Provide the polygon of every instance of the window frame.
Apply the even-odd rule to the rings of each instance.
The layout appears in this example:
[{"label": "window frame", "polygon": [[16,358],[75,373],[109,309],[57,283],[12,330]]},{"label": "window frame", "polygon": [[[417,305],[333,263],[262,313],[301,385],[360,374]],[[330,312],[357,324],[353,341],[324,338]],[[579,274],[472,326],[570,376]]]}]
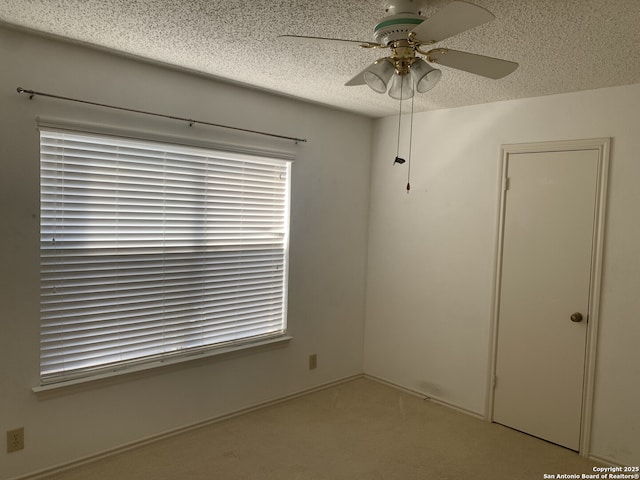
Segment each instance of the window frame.
[{"label": "window frame", "polygon": [[[70,132],[75,134],[102,135],[117,137],[135,141],[159,143],[174,146],[183,146],[189,148],[206,149],[212,152],[246,155],[280,160],[287,163],[286,196],[286,204],[284,220],[285,236],[283,244],[284,263],[283,267],[282,330],[270,335],[246,338],[229,342],[216,343],[203,347],[178,353],[152,356],[119,363],[72,371],[70,374],[56,375],[50,378],[40,378],[40,385],[33,391],[42,391],[102,378],[106,378],[125,373],[136,372],[164,365],[180,363],[200,358],[216,356],[247,349],[262,348],[287,342],[292,338],[288,333],[287,316],[288,295],[289,235],[291,221],[290,214],[291,192],[291,165],[295,158],[294,153],[264,148],[246,147],[235,144],[215,143],[192,138],[178,137],[139,131],[101,126],[38,119],[39,130]],[[42,191],[41,179],[39,185]]]}]

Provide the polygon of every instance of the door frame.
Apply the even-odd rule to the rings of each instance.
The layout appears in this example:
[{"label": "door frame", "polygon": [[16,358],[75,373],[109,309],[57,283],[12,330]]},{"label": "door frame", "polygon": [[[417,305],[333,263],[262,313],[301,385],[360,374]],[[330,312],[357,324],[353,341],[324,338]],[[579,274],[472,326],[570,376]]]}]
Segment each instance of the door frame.
[{"label": "door frame", "polygon": [[506,193],[508,189],[507,166],[510,154],[586,150],[598,150],[598,164],[596,186],[593,239],[589,288],[588,317],[585,360],[585,367],[582,398],[582,408],[579,450],[580,456],[589,457],[590,449],[597,344],[605,226],[606,204],[611,137],[589,139],[513,144],[502,144],[501,149],[501,159],[499,173],[498,218],[492,293],[493,297],[491,312],[489,372],[487,382],[487,391],[485,419],[493,423],[493,418],[497,356],[497,342],[501,288],[502,259],[505,221]]}]

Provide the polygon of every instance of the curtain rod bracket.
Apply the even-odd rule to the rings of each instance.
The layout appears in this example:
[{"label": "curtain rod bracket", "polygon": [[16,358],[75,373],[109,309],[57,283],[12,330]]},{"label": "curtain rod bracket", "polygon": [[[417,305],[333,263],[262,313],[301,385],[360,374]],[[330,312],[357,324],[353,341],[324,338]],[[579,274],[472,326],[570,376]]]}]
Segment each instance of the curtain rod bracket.
[{"label": "curtain rod bracket", "polygon": [[123,107],[105,104],[67,97],[26,89],[19,87],[17,89],[18,94],[29,94],[30,100],[36,95],[80,103],[108,108],[135,113],[159,117],[188,122],[190,127],[197,123],[210,126],[229,129],[249,133],[294,141],[296,145],[299,142],[307,142],[307,139],[293,137],[270,133],[236,127],[180,117]]}]

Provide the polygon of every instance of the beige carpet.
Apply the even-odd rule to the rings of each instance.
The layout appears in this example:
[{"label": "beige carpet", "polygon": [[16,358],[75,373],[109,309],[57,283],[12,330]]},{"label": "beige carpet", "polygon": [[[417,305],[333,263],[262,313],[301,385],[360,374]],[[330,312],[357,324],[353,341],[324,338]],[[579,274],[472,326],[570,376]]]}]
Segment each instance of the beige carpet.
[{"label": "beige carpet", "polygon": [[568,450],[495,424],[491,424],[443,406],[435,404],[367,379],[359,379],[253,412],[80,467],[48,478],[52,480],[134,480],[218,479],[231,480],[339,480],[488,479],[497,480],[542,479],[544,474],[570,474],[593,473],[592,468],[596,464]]}]

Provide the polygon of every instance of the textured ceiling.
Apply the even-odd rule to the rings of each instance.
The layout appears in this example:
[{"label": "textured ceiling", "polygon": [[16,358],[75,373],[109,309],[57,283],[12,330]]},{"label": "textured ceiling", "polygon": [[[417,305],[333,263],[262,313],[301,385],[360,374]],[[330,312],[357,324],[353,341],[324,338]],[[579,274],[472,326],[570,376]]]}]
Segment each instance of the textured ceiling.
[{"label": "textured ceiling", "polygon": [[[398,103],[386,95],[377,94],[365,86],[345,87],[344,83],[377,58],[386,54],[349,45],[310,45],[283,42],[276,37],[282,34],[331,37],[372,41],[373,25],[385,15],[383,0],[276,0],[270,1],[208,0],[0,0],[0,21],[205,73],[213,76],[375,117],[397,113]],[[441,80],[434,89],[415,98],[415,111],[421,111],[636,83],[640,82],[640,0],[472,0],[497,16],[496,20],[443,41],[436,45],[515,61],[521,65],[516,72],[501,80],[492,80],[444,67]],[[425,0],[422,14],[428,17],[449,1],[445,0]]]}]

